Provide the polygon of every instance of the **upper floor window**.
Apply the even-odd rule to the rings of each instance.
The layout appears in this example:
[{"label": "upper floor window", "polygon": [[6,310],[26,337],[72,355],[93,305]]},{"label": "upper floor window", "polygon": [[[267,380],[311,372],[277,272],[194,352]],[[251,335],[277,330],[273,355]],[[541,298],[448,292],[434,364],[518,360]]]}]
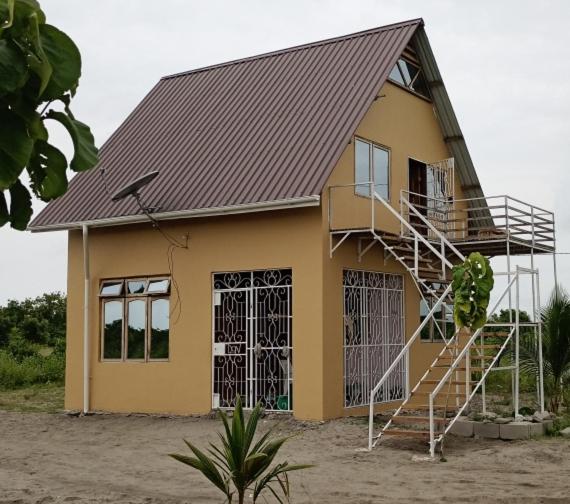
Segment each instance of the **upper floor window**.
[{"label": "upper floor window", "polygon": [[140,279],[112,280],[102,282],[99,293],[101,300],[102,319],[101,336],[101,360],[136,361],[168,360],[169,356],[169,304],[170,278],[142,278]]},{"label": "upper floor window", "polygon": [[390,73],[389,78],[393,81],[425,97],[430,98],[429,89],[421,68],[417,65],[403,58],[400,58]]},{"label": "upper floor window", "polygon": [[371,186],[373,186],[375,192],[385,199],[389,199],[389,174],[390,156],[388,150],[370,142],[357,138],[355,141],[355,187],[356,194],[369,197],[371,196]]}]

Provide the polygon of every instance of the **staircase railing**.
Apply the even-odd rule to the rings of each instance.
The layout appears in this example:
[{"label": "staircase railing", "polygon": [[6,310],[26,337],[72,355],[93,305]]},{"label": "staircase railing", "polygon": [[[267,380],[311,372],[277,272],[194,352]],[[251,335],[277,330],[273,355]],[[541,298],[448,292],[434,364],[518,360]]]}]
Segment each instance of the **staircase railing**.
[{"label": "staircase railing", "polygon": [[[470,392],[471,385],[470,369],[471,359],[471,349],[484,328],[476,329],[450,366],[445,374],[433,390],[429,395],[429,421],[430,443],[430,453],[432,457],[435,455],[435,449],[437,445],[449,431],[465,409],[479,388],[481,387],[490,371],[497,362],[503,351],[509,343],[514,333],[518,336],[518,316],[517,320],[501,347],[490,364],[487,368],[483,367],[484,371]],[[444,431],[436,439],[435,432],[434,407],[434,400],[445,384],[450,380],[457,369],[463,362],[465,358],[465,374],[466,390],[465,401],[459,408],[457,412],[447,425]],[[521,271],[529,272],[532,271],[521,268],[517,268],[507,285],[491,309],[488,313],[488,319],[493,315],[513,286],[516,282],[518,289],[519,276]]]},{"label": "staircase railing", "polygon": [[[374,198],[382,204],[400,221],[402,226],[408,229],[414,238],[415,271],[417,279],[422,281],[417,271],[418,266],[419,242],[423,243],[432,253],[441,260],[443,277],[447,268],[452,268],[453,264],[445,255],[446,247],[456,255],[462,262],[466,258],[448,241],[446,237],[422,216],[409,201],[404,200],[404,204],[431,230],[433,234],[440,242],[440,247],[438,251],[429,240],[419,232],[396,210],[374,190]],[[439,310],[451,292],[451,284],[449,284],[442,294],[433,305],[432,308],[383,375],[370,394],[369,413],[369,441],[368,446],[371,451],[374,445],[374,415],[375,395],[401,361],[405,358],[406,386],[405,402],[409,399],[410,395],[409,375],[410,349],[420,335],[423,329]],[[377,239],[401,262],[399,257],[388,244],[384,242],[380,236],[376,235]],[[446,342],[446,346],[442,351],[456,338],[458,333],[456,332],[450,340]]]},{"label": "staircase railing", "polygon": [[[451,284],[450,284],[418,327],[412,336],[396,357],[373,389],[370,394],[369,413],[369,441],[368,446],[370,451],[374,446],[374,409],[375,403],[374,399],[377,393],[393,371],[404,358],[405,360],[405,373],[406,379],[405,384],[406,388],[405,401],[410,397],[410,383],[409,378],[410,362],[409,355],[410,349],[419,336],[426,325],[439,309],[446,297],[451,291]],[[452,341],[455,335],[449,340]]]}]

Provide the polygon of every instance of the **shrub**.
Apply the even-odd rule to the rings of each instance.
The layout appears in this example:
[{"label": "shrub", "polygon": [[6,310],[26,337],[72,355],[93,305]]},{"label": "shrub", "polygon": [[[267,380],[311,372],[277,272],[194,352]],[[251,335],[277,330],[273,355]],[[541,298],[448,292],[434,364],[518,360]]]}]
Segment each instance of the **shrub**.
[{"label": "shrub", "polygon": [[0,351],[0,388],[10,389],[20,387],[27,386],[39,383],[60,383],[64,381],[65,367],[65,357],[59,354],[53,353],[51,355],[44,357],[38,354],[25,357],[19,360],[9,353],[5,351]]}]

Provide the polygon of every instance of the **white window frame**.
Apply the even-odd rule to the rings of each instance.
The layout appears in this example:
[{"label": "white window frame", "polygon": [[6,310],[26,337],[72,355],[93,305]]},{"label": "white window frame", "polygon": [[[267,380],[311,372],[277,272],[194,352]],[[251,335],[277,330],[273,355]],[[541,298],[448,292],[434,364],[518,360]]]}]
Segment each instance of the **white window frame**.
[{"label": "white window frame", "polygon": [[[354,137],[354,168],[355,190],[355,195],[360,197],[371,198],[371,185],[376,189],[376,185],[374,170],[374,147],[387,153],[387,181],[386,185],[387,191],[385,198],[386,202],[390,200],[391,192],[390,188],[391,184],[391,149],[388,147],[378,143],[359,137]],[[369,157],[369,162],[368,166],[369,170],[369,179],[366,181],[357,181],[357,142],[361,142],[368,145]],[[363,191],[362,186],[366,186]]]}]

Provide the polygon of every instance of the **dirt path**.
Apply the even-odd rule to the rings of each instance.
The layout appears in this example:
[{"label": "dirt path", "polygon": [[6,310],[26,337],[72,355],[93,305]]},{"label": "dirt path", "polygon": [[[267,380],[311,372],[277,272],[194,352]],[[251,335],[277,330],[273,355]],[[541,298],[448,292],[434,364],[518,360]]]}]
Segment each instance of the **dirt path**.
[{"label": "dirt path", "polygon": [[[521,502],[570,503],[570,442],[556,439],[515,442],[450,439],[446,445],[447,462],[414,462],[411,455],[425,455],[426,448],[415,442],[408,443],[408,449],[402,449],[402,442],[387,441],[371,453],[356,452],[355,447],[363,446],[366,427],[360,420],[348,420],[309,425],[289,420],[281,423],[280,431],[300,433],[283,449],[283,455],[292,462],[318,464],[316,468],[292,475],[293,503],[356,503],[433,502],[454,503],[465,502],[506,503]],[[168,418],[103,415],[80,418],[47,414],[0,412],[0,504],[57,503],[222,503],[221,494],[211,488],[204,478],[166,456],[170,452],[185,452],[181,438],[186,437],[201,446],[214,439],[219,423],[213,420],[190,418]],[[263,428],[276,424],[275,420],[264,420]]]}]

